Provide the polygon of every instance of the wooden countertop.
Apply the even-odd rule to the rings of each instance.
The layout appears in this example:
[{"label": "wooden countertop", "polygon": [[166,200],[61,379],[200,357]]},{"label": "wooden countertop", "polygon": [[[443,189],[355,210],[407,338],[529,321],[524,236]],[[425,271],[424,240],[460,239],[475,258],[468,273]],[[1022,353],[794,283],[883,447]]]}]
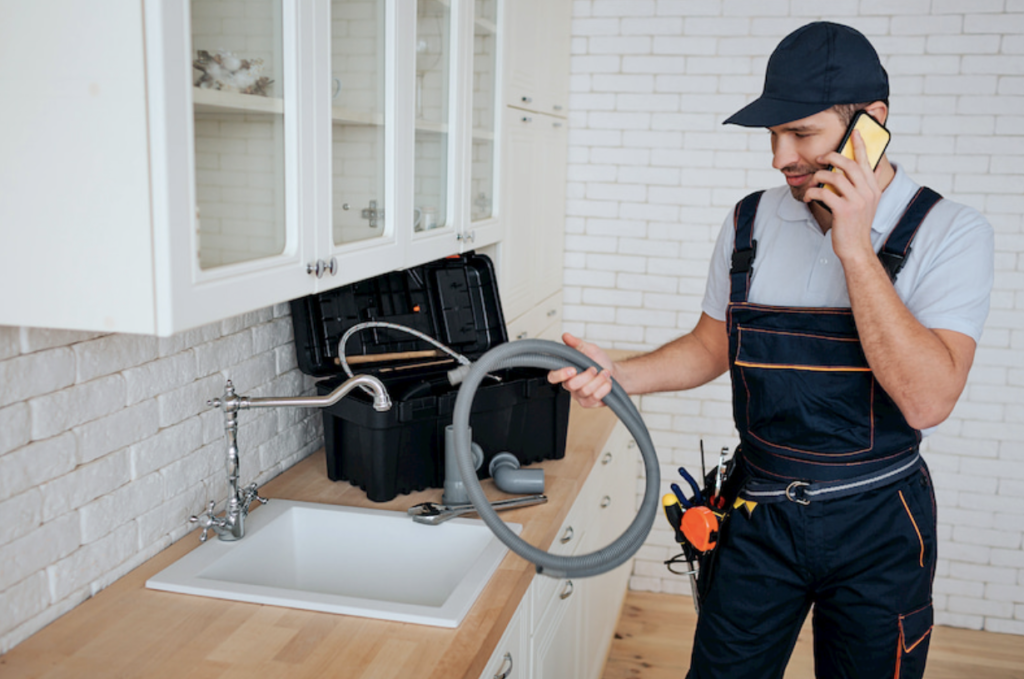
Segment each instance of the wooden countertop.
[{"label": "wooden countertop", "polygon": [[[119,677],[223,679],[259,677],[263,679],[422,677],[437,679],[477,679],[534,577],[533,566],[510,551],[458,629],[451,629],[228,601],[145,589],[146,580],[199,545],[196,530],[0,657],[0,673],[5,679]],[[504,512],[504,520],[523,524],[523,539],[547,550],[618,419],[608,409],[584,410],[573,403],[565,458],[541,463],[546,473],[547,504]],[[323,449],[261,487],[265,497],[400,510],[423,501],[440,501],[440,488],[398,497],[387,503],[371,503],[363,491],[347,483],[328,480]],[[488,480],[483,485],[492,499],[504,497]]]}]

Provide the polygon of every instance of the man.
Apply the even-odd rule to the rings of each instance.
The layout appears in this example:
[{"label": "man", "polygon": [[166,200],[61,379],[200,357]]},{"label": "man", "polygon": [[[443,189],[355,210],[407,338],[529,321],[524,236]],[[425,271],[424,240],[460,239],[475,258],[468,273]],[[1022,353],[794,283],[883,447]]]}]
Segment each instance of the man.
[{"label": "man", "polygon": [[987,312],[993,273],[993,232],[981,214],[922,188],[884,155],[873,172],[860,134],[853,134],[855,161],[835,153],[855,111],[864,110],[884,124],[888,116],[888,78],[873,47],[859,31],[835,23],[817,22],[798,29],[782,41],[769,59],[763,95],[725,122],[769,129],[774,165],[788,185],[746,197],[727,218],[714,250],[700,320],[691,332],[648,354],[614,364],[602,350],[567,333],[562,339],[606,368],[578,373],[572,367],[550,372],[585,406],[596,406],[609,391],[612,377],[633,394],[694,388],[730,370],[739,443],[729,506],[717,548],[704,559],[698,587],[702,602],[689,677],[781,677],[803,621],[812,605],[816,672],[819,677],[921,677],[932,624],[931,594],[936,547],[934,498],[928,471],[917,450],[922,435],[948,417],[964,387]]}]

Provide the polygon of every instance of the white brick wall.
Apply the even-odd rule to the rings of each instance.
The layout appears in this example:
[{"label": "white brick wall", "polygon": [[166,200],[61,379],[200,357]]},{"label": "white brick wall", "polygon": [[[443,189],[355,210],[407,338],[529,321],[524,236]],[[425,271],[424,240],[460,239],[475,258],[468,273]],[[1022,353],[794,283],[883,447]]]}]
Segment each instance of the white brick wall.
[{"label": "white brick wall", "polygon": [[[251,395],[294,395],[312,392],[312,381],[297,370],[288,305],[279,305],[166,338],[130,335],[110,335],[0,326],[0,612],[0,655],[193,529],[187,518],[204,510],[209,498],[222,504],[227,495],[223,415],[205,406],[206,400],[222,394],[225,380],[231,377],[240,393]],[[323,445],[320,412],[282,409],[246,412],[239,415],[242,483],[263,483]]]},{"label": "white brick wall", "polygon": [[[937,485],[941,545],[935,594],[939,623],[1024,635],[1024,263],[1024,5],[1016,0],[832,1],[823,17],[821,2],[745,0],[577,0],[574,5],[565,294],[565,329],[609,347],[647,350],[690,329],[697,320],[711,246],[726,212],[749,191],[779,184],[764,132],[721,126],[721,121],[760,93],[767,57],[782,37],[810,20],[827,19],[847,23],[864,32],[877,46],[892,80],[891,155],[920,182],[986,213],[996,230],[996,278],[992,309],[967,389],[953,415],[924,445]],[[666,488],[678,464],[699,468],[698,441],[710,452],[736,444],[726,378],[689,393],[643,397],[641,405],[664,466]],[[661,517],[640,554],[631,584],[634,589],[688,593],[687,583],[660,564],[675,548]]]}]

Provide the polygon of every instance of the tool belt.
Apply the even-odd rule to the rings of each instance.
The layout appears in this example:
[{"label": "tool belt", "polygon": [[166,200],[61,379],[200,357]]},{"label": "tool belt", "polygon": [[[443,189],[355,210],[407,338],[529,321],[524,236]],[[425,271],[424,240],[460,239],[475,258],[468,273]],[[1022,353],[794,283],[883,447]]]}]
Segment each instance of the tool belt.
[{"label": "tool belt", "polygon": [[789,482],[779,482],[749,477],[739,491],[739,497],[750,502],[767,504],[788,501],[807,506],[812,501],[836,499],[853,495],[889,485],[909,476],[921,468],[921,455],[916,449],[910,458],[905,458],[883,469],[867,475],[829,482],[812,482],[797,480]]}]

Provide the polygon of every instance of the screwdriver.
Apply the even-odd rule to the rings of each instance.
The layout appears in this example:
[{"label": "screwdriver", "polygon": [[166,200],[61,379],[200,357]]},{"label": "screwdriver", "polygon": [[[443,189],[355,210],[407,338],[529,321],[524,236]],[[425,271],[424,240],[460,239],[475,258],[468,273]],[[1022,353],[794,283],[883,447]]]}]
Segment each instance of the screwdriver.
[{"label": "screwdriver", "polygon": [[678,544],[686,544],[686,539],[682,531],[683,510],[676,496],[672,493],[666,493],[663,497],[662,502],[664,511],[667,519],[675,532],[675,538]]}]

